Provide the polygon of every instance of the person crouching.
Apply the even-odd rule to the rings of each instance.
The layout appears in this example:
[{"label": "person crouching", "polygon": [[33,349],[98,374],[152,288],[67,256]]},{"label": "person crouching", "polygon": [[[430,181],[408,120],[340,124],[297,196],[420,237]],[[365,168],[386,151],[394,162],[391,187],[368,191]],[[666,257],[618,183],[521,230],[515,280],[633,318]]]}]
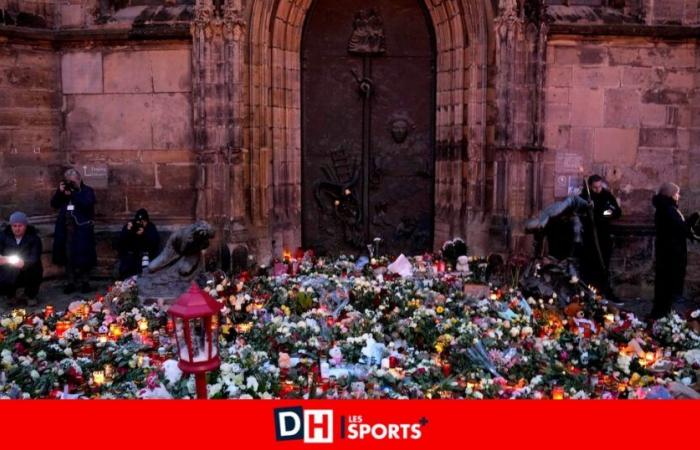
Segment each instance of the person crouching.
[{"label": "person crouching", "polygon": [[18,303],[16,296],[18,288],[24,288],[24,296],[26,297],[28,306],[37,306],[36,299],[43,276],[43,269],[41,261],[42,243],[34,227],[29,224],[27,216],[21,212],[15,212],[10,217],[10,225],[0,233],[0,295],[9,296],[11,303]]}]

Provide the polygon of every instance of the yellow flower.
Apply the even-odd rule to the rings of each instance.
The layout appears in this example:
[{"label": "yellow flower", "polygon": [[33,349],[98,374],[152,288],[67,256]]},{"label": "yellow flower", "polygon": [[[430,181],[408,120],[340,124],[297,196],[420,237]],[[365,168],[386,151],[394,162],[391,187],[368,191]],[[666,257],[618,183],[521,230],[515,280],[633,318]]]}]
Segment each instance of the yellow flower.
[{"label": "yellow flower", "polygon": [[444,344],[440,342],[437,342],[435,345],[435,349],[438,353],[442,353],[444,349]]},{"label": "yellow flower", "polygon": [[286,305],[282,305],[281,308],[284,313],[286,316],[290,316],[291,315],[291,311],[289,307]]},{"label": "yellow flower", "polygon": [[438,306],[436,307],[436,311],[439,315],[440,314],[444,313],[444,309],[445,310],[443,306]]}]

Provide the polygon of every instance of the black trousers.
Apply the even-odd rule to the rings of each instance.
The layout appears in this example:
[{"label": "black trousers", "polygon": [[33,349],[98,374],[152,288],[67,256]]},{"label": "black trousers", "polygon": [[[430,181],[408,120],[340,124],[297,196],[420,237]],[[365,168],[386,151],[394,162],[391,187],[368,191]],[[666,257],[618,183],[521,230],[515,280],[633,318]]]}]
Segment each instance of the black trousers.
[{"label": "black trousers", "polygon": [[650,317],[654,319],[662,318],[671,312],[674,302],[683,296],[684,283],[686,272],[686,260],[680,257],[676,259],[665,259],[660,261],[656,260],[655,279],[655,293],[652,311]]},{"label": "black trousers", "polygon": [[[0,294],[10,297],[15,297],[18,288],[24,288],[24,293],[27,298],[36,298],[43,276],[43,270],[30,268],[25,270],[20,270],[16,276],[10,276],[14,274],[4,273],[0,277]],[[3,268],[3,272],[7,270]]]}]

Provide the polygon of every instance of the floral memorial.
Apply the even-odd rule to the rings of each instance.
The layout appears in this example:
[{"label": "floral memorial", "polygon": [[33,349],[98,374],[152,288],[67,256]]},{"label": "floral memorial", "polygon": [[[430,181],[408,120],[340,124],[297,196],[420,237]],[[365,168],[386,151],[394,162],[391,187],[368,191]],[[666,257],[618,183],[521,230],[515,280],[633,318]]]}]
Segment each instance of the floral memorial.
[{"label": "floral memorial", "polygon": [[[488,261],[476,257],[458,259],[448,252],[394,260],[363,257],[316,258],[308,252],[284,258],[260,273],[243,272],[233,278],[216,272],[206,281],[205,290],[223,306],[216,322],[222,365],[207,375],[208,398],[449,399],[560,399],[675,398],[696,396],[700,370],[700,309],[683,318],[675,313],[648,326],[631,313],[618,310],[575,279],[570,281],[574,294],[564,302],[556,292],[545,299],[526,294],[509,283],[486,284]],[[139,300],[135,278],[114,284],[106,294],[74,302],[63,312],[48,306],[34,315],[18,308],[0,320],[0,398],[195,398],[195,378],[180,372],[173,325],[163,301],[145,305]]]}]

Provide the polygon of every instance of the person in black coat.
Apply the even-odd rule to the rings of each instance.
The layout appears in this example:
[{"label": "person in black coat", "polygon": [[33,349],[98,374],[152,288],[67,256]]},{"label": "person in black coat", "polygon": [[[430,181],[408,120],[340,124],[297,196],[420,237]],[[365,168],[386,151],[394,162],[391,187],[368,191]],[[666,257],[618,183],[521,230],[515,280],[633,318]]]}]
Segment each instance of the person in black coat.
[{"label": "person in black coat", "polygon": [[151,261],[157,257],[160,247],[160,237],[156,227],[150,220],[147,210],[143,209],[139,209],[136,213],[134,219],[126,223],[122,229],[118,242],[119,264],[119,278],[123,280],[134,275],[141,274],[143,265],[147,265]]},{"label": "person in black coat", "polygon": [[79,172],[74,169],[70,169],[65,172],[64,177],[51,200],[51,206],[59,210],[55,226],[53,249],[53,261],[56,265],[65,266],[68,282],[64,289],[67,294],[75,291],[79,283],[81,292],[86,293],[90,292],[89,277],[90,271],[96,264],[97,260],[94,230],[94,208],[96,201],[94,190],[83,183]]},{"label": "person in black coat", "polygon": [[[615,196],[604,186],[603,178],[598,175],[592,175],[589,179],[580,196],[585,200],[592,203],[592,209],[581,216],[583,227],[583,242],[581,258],[583,279],[590,285],[594,286],[603,296],[610,300],[617,300],[610,285],[610,276],[609,271],[613,245],[613,241],[611,233],[611,222],[617,219],[622,215],[622,211]],[[598,240],[598,247],[596,244],[596,234]],[[598,252],[599,245],[600,255]]]},{"label": "person in black coat", "polygon": [[656,210],[655,217],[656,234],[655,245],[656,258],[655,263],[655,292],[653,308],[649,319],[657,319],[665,316],[671,312],[674,301],[682,298],[687,264],[687,239],[694,240],[698,239],[694,231],[699,221],[700,215],[696,212],[687,221],[679,209],[680,188],[672,183],[665,183],[653,198],[652,203]]},{"label": "person in black coat", "polygon": [[14,304],[17,288],[24,288],[24,295],[27,299],[28,306],[35,306],[37,303],[36,299],[43,276],[43,269],[41,260],[42,248],[42,243],[34,227],[29,225],[27,217],[23,212],[14,212],[10,218],[10,224],[0,234],[0,294],[10,297]]}]

